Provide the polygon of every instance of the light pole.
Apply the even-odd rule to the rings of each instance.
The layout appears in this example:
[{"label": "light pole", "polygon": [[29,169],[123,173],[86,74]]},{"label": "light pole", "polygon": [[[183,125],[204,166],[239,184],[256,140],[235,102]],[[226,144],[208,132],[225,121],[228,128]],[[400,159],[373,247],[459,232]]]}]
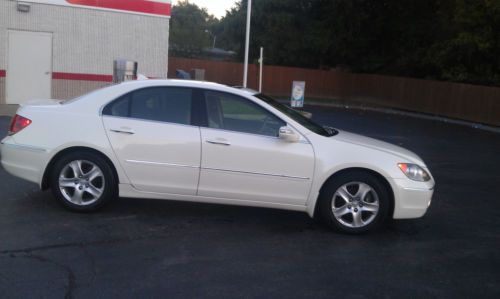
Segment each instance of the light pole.
[{"label": "light pole", "polygon": [[216,48],[215,47],[216,41],[216,35],[213,35],[212,32],[207,29],[206,28],[205,33],[206,33],[210,34],[213,38],[213,42],[212,49]]},{"label": "light pole", "polygon": [[251,5],[252,1],[248,0],[247,13],[246,31],[245,48],[244,70],[243,86],[246,88],[247,86],[248,70],[248,66],[249,46],[250,29],[251,11]]}]

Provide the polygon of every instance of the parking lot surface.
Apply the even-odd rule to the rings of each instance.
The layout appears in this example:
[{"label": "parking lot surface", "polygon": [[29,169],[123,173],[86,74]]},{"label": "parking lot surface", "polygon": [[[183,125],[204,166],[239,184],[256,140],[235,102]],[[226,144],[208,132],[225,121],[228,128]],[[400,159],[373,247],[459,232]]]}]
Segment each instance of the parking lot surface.
[{"label": "parking lot surface", "polygon": [[[37,186],[11,176],[0,167],[0,297],[103,298],[144,297],[167,298],[308,298],[449,297],[500,298],[500,135],[467,127],[429,120],[350,109],[307,107],[317,122],[401,145],[419,154],[426,162],[435,177],[437,184],[432,204],[425,218],[392,222],[387,228],[369,235],[353,236],[332,233],[303,213],[266,209],[127,198],[117,199],[95,214],[78,214],[65,211],[53,199],[50,191],[39,191]],[[0,136],[5,135],[9,119],[0,116]]]}]

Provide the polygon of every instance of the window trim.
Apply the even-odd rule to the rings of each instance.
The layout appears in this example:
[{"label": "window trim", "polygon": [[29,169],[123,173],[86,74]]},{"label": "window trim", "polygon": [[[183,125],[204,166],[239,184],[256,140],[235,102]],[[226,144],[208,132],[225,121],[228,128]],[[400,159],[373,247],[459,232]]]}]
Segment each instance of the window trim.
[{"label": "window trim", "polygon": [[172,122],[161,121],[144,119],[140,118],[128,117],[117,116],[109,115],[104,114],[102,117],[117,118],[127,120],[139,121],[146,122],[161,124],[171,125],[175,125],[179,126],[188,127],[200,128],[199,126],[191,124],[184,124]]}]

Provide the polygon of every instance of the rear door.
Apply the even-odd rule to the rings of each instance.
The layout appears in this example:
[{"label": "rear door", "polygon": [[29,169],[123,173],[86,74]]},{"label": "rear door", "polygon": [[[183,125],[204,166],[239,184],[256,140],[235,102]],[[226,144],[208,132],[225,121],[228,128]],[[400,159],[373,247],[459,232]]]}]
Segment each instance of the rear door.
[{"label": "rear door", "polygon": [[126,174],[135,188],[141,191],[160,193],[191,195],[196,195],[199,173],[201,152],[199,127],[192,125],[192,104],[193,90],[189,88],[171,87],[151,87],[134,91],[119,98],[106,106],[103,111],[103,120],[107,135],[118,159]]},{"label": "rear door", "polygon": [[202,148],[202,156],[199,189],[197,194],[204,196],[279,204],[305,205],[311,185],[314,167],[314,154],[311,144],[304,139],[300,142],[292,143],[277,138],[279,128],[286,125],[284,121],[262,107],[248,99],[232,94],[214,91],[205,91],[205,98],[207,114],[207,126],[201,128]]}]

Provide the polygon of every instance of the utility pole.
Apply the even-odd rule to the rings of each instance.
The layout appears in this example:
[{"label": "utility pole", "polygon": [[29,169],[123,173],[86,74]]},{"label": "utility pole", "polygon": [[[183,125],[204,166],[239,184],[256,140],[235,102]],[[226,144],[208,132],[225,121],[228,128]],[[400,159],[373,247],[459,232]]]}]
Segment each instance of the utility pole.
[{"label": "utility pole", "polygon": [[245,50],[244,71],[243,85],[246,89],[247,86],[248,72],[248,66],[249,46],[250,29],[251,11],[251,5],[252,1],[248,0],[247,13],[246,31]]},{"label": "utility pole", "polygon": [[263,77],[262,79],[263,71],[263,47],[260,47],[260,57],[259,62],[260,66],[259,75],[259,93],[262,93],[262,85]]}]

